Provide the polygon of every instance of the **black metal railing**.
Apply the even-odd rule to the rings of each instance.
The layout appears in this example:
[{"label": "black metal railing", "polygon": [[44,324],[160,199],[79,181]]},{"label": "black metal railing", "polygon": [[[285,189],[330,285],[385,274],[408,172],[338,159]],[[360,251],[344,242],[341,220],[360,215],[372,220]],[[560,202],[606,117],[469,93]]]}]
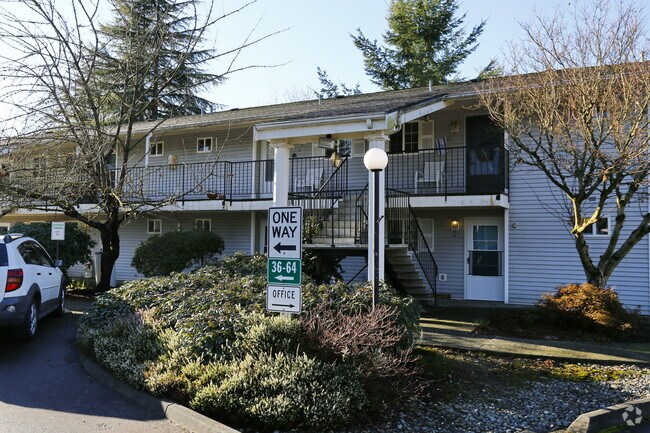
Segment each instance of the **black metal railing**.
[{"label": "black metal railing", "polygon": [[503,251],[491,250],[470,250],[468,259],[469,265],[469,275],[478,276],[503,276]]},{"label": "black metal railing", "polygon": [[410,204],[410,196],[407,192],[391,189],[387,189],[386,200],[386,241],[387,245],[403,244],[407,246],[409,250],[415,258],[426,281],[431,290],[435,305],[437,305],[437,287],[438,267],[427,240],[420,226],[413,210]]},{"label": "black metal railing", "polygon": [[[268,170],[271,160],[233,162],[227,161],[216,161],[200,163],[181,163],[151,166],[142,166],[128,167],[124,179],[122,189],[125,196],[134,198],[141,197],[151,198],[162,197],[174,197],[185,200],[212,199],[235,200],[245,200],[268,199],[272,198],[272,175],[269,182]],[[117,181],[121,168],[111,171]]]},{"label": "black metal railing", "polygon": [[289,187],[289,192],[296,197],[313,197],[318,194],[323,195],[334,192],[347,190],[348,186],[347,157],[337,160],[333,162],[326,158],[322,157],[308,157],[306,158],[293,158],[290,160]]},{"label": "black metal railing", "polygon": [[386,187],[395,189],[421,196],[476,194],[493,194],[506,193],[509,187],[508,152],[503,146],[484,145],[477,147],[451,147],[441,151],[437,149],[425,150],[409,153],[395,153],[389,154],[389,162],[386,169]]}]

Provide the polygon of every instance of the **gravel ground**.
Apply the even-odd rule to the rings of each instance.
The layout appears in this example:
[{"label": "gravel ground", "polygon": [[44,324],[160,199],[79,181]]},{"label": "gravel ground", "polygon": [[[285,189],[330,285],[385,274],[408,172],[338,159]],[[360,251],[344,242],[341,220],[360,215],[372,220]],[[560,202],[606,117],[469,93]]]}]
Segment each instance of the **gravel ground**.
[{"label": "gravel ground", "polygon": [[416,432],[439,433],[506,433],[528,430],[536,432],[548,432],[568,427],[580,414],[627,401],[650,396],[650,369],[627,366],[589,366],[594,368],[635,370],[639,376],[602,382],[584,381],[579,382],[556,379],[549,379],[528,382],[520,387],[504,387],[492,386],[483,388],[477,395],[462,395],[450,402],[428,402],[416,400],[410,403],[408,411],[393,414],[392,420],[362,429],[349,430],[353,433]]}]

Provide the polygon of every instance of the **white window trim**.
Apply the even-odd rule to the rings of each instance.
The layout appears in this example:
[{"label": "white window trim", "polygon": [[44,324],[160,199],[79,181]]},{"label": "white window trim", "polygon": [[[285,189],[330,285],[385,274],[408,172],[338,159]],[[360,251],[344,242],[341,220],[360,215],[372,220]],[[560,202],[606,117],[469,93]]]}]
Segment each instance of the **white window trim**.
[{"label": "white window trim", "polygon": [[[199,153],[208,153],[212,151],[216,141],[217,140],[212,137],[198,137],[197,139],[196,152]],[[205,147],[205,142],[206,140],[210,140],[210,148],[206,150],[199,150],[199,143],[200,139],[204,141],[204,145]]]},{"label": "white window trim", "polygon": [[[150,144],[149,152],[150,157],[157,157],[164,156],[164,141],[156,141]],[[160,143],[160,153],[153,153],[152,150],[153,149],[155,150]]]},{"label": "white window trim", "polygon": [[[162,232],[162,219],[147,219],[147,234],[161,234]],[[159,231],[151,231],[150,228],[151,227],[149,223],[154,222],[154,229],[156,220],[159,224]]]},{"label": "white window trim", "polygon": [[202,224],[203,225],[207,220],[208,226],[207,232],[212,230],[211,223],[211,219],[207,218],[197,218],[199,219],[195,219],[195,225],[194,223],[195,230],[197,227],[197,225],[200,221]]},{"label": "white window trim", "polygon": [[585,231],[584,236],[592,237],[597,238],[601,238],[610,237],[611,235],[611,220],[610,216],[601,216],[601,218],[605,218],[607,221],[607,234],[600,234],[596,232],[597,228],[597,224],[595,223],[590,226],[590,232]]}]

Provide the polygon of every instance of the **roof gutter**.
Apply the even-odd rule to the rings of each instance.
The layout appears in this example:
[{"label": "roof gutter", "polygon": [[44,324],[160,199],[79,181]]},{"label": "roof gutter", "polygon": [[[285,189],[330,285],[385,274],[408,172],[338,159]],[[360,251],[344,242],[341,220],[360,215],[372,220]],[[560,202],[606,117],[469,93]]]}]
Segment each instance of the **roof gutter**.
[{"label": "roof gutter", "polygon": [[356,133],[369,131],[386,130],[386,114],[383,112],[358,114],[346,116],[326,117],[262,123],[255,125],[254,130],[254,136],[256,140],[263,140],[286,139],[333,134]]}]

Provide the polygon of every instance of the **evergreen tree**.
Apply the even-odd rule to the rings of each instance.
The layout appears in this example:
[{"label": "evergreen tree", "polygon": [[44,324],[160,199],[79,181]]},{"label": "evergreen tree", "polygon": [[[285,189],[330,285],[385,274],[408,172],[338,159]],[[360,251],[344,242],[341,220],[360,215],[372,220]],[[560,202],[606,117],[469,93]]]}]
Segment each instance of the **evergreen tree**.
[{"label": "evergreen tree", "polygon": [[[197,91],[223,81],[224,77],[206,72],[201,67],[214,56],[212,50],[200,49],[199,45],[202,41],[204,26],[196,27],[196,0],[113,0],[113,22],[100,28],[106,43],[101,53],[103,86],[108,92],[107,99],[113,93],[119,95],[116,100],[132,99],[133,103],[128,108],[137,120],[158,119],[213,111],[217,105],[198,96]],[[113,82],[112,76],[130,77],[128,81]],[[115,110],[124,110],[124,104],[116,104]],[[117,75],[115,68],[121,69]],[[187,14],[188,9],[193,13]]]},{"label": "evergreen tree", "polygon": [[335,84],[329,77],[326,70],[319,67],[317,67],[317,73],[319,81],[321,85],[319,96],[323,98],[334,98],[338,96],[348,96],[361,94],[360,86],[358,83],[353,87],[349,87],[339,80],[339,84]]},{"label": "evergreen tree", "polygon": [[458,7],[456,0],[391,0],[387,21],[389,29],[383,36],[385,46],[380,46],[376,40],[371,41],[358,28],[358,35],[352,36],[354,43],[363,53],[366,74],[370,77],[372,82],[387,90],[394,90],[414,87],[425,86],[431,81],[435,85],[447,82],[457,73],[458,66],[478,47],[477,40],[483,31],[485,20],[476,26],[466,35],[464,27],[465,14],[456,18]]}]

